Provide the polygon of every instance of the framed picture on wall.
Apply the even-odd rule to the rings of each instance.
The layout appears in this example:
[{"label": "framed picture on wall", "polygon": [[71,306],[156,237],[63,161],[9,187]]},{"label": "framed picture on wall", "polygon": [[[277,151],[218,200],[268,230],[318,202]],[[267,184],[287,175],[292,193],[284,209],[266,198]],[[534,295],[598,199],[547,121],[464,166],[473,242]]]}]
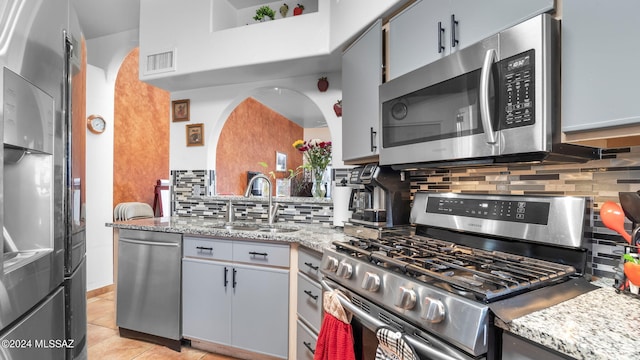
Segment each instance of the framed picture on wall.
[{"label": "framed picture on wall", "polygon": [[192,124],[186,125],[186,138],[187,146],[204,146],[204,124]]},{"label": "framed picture on wall", "polygon": [[189,121],[190,117],[190,109],[189,111],[190,103],[190,99],[184,99],[182,100],[176,100],[172,101],[172,119],[174,122],[185,121]]},{"label": "framed picture on wall", "polygon": [[276,171],[280,172],[284,172],[286,171],[287,155],[283,153],[277,152],[276,153]]}]

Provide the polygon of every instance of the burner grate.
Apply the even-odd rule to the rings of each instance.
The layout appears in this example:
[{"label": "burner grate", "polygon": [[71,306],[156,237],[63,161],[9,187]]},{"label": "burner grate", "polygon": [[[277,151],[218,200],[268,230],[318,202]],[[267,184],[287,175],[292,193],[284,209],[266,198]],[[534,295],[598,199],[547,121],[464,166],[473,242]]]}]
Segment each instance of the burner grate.
[{"label": "burner grate", "polygon": [[350,256],[360,258],[381,267],[402,273],[418,280],[468,297],[487,302],[546,285],[556,281],[560,281],[576,273],[573,267],[528,257],[501,252],[473,248],[445,241],[418,235],[408,235],[388,233],[378,239],[359,239],[348,242],[334,242],[338,251],[347,252]]}]

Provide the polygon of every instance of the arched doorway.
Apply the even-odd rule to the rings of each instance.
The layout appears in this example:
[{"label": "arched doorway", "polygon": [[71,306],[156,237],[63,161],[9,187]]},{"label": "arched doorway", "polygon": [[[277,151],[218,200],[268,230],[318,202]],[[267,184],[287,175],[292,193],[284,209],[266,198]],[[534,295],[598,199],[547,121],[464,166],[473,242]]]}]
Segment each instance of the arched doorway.
[{"label": "arched doorway", "polygon": [[[243,194],[246,188],[248,171],[261,172],[277,178],[287,177],[303,163],[302,154],[292,147],[293,142],[299,139],[318,138],[327,141],[332,139],[327,123],[317,105],[305,95],[295,90],[269,87],[253,89],[233,102],[218,139],[216,151],[216,193],[221,194]],[[285,171],[276,171],[276,152],[286,157]],[[297,191],[303,191],[298,186]],[[298,195],[295,190],[292,195]]]}]

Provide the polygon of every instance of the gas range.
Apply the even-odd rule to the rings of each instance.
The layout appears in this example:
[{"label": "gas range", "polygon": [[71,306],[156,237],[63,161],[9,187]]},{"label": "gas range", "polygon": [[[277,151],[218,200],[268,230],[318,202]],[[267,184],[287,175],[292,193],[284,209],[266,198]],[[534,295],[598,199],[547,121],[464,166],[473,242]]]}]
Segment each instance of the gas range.
[{"label": "gas range", "polygon": [[397,329],[425,337],[434,336],[462,350],[461,359],[466,354],[474,358],[492,351],[492,305],[541,288],[548,288],[581,275],[585,268],[587,248],[584,232],[591,218],[587,212],[587,199],[574,197],[551,197],[496,195],[475,195],[419,192],[415,194],[411,214],[411,223],[416,225],[415,233],[384,231],[378,239],[354,238],[346,242],[333,242],[334,247],[323,254],[322,269],[325,278],[345,292],[366,311],[372,306],[378,309],[375,316],[388,325],[390,316]]}]

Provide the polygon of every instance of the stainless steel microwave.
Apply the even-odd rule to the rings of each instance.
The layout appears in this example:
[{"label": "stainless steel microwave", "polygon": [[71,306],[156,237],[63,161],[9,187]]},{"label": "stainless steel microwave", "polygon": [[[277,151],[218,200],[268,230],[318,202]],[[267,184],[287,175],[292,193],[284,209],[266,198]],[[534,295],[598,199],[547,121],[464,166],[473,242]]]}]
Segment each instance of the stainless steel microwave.
[{"label": "stainless steel microwave", "polygon": [[561,143],[559,116],[560,77],[559,22],[547,14],[542,14],[451,54],[437,61],[398,77],[380,86],[381,135],[380,164],[402,168],[483,164],[500,162],[585,161],[600,156],[597,149]]}]

